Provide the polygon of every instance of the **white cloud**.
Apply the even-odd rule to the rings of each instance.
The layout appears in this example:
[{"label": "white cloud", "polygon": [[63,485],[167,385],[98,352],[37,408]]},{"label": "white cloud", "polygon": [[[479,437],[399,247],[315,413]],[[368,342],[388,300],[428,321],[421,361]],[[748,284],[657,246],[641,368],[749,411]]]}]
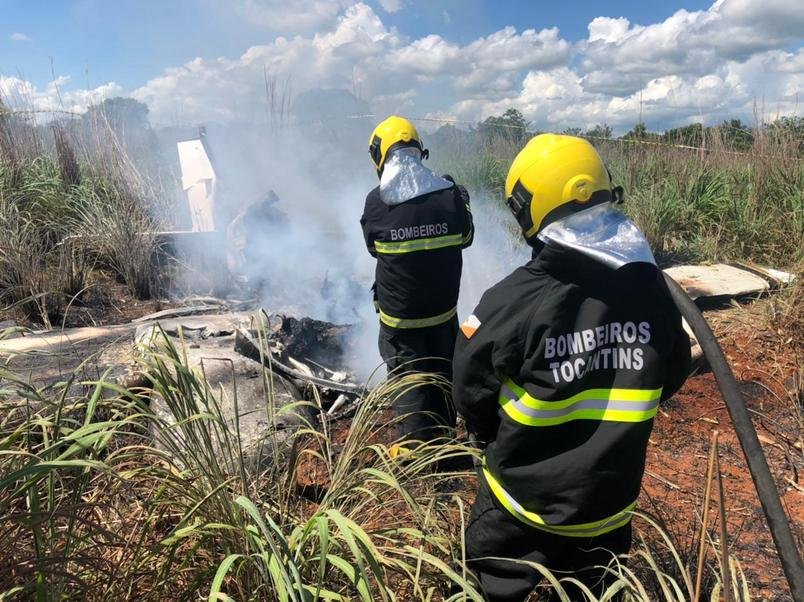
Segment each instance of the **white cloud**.
[{"label": "white cloud", "polygon": [[438,35],[430,35],[399,48],[389,55],[387,62],[393,69],[407,72],[434,75],[447,73],[462,65],[461,48],[448,42]]},{"label": "white cloud", "polygon": [[306,0],[302,2],[288,2],[284,0],[235,0],[234,5],[236,10],[251,23],[262,26],[274,31],[289,32],[308,31],[328,26],[332,24],[343,9],[355,3],[351,0]]},{"label": "white cloud", "polygon": [[[770,118],[778,114],[802,113],[798,98],[804,87],[804,50],[798,49],[804,29],[804,5],[789,6],[782,0],[763,0],[761,11],[751,0],[719,0],[707,10],[691,12],[680,10],[662,22],[638,26],[627,19],[602,16],[589,22],[587,38],[574,43],[563,38],[557,28],[519,30],[509,26],[464,44],[435,33],[412,39],[387,24],[367,3],[344,0],[318,0],[293,4],[270,0],[237,0],[237,7],[247,19],[269,28],[283,24],[280,35],[237,56],[210,60],[199,58],[168,69],[128,94],[148,104],[155,123],[264,119],[268,108],[265,89],[266,78],[277,86],[277,96],[303,92],[311,88],[344,88],[360,94],[376,112],[403,111],[411,116],[424,115],[476,120],[516,107],[539,128],[589,127],[602,121],[627,130],[642,116],[650,128],[658,129],[701,119],[709,124],[731,116],[751,120],[755,105]],[[71,81],[60,79],[39,90],[14,77],[4,79],[6,88],[12,80],[17,93],[34,98],[39,106],[53,106],[59,89],[64,102],[76,107],[85,106],[94,95],[123,92],[113,83],[91,90],[69,90]],[[386,11],[405,4],[404,0],[388,0],[382,5]]]},{"label": "white cloud", "polygon": [[560,38],[557,28],[547,29],[537,32],[531,28],[518,35],[515,28],[509,26],[490,35],[470,43],[462,52],[470,67],[457,79],[457,86],[462,92],[477,93],[485,96],[496,97],[501,93],[511,90],[517,84],[522,70],[547,70],[566,63],[570,60],[572,48],[570,43]]},{"label": "white cloud", "polygon": [[657,129],[700,120],[710,124],[732,116],[750,120],[757,109],[762,119],[772,119],[781,114],[802,113],[799,97],[804,89],[804,50],[789,51],[790,46],[800,45],[804,26],[804,5],[775,0],[760,4],[749,0],[719,0],[706,11],[679,11],[662,22],[645,26],[632,24],[625,18],[598,17],[589,24],[589,37],[575,46],[577,60],[557,60],[553,66],[531,66],[526,77],[502,95],[507,83],[499,83],[500,74],[475,72],[464,78],[461,100],[453,104],[447,112],[463,119],[480,119],[516,106],[539,128],[588,127],[604,121],[626,130],[641,116],[650,126]]},{"label": "white cloud", "polygon": [[357,90],[378,110],[402,110],[474,120],[499,113],[514,105],[539,127],[559,129],[590,126],[603,121],[627,129],[641,116],[654,129],[698,119],[713,121],[732,116],[751,117],[754,102],[766,98],[767,111],[796,112],[796,93],[802,89],[803,55],[787,50],[804,9],[789,8],[786,21],[780,0],[768,0],[768,11],[756,11],[748,0],[720,0],[706,11],[679,11],[659,24],[636,25],[623,18],[598,17],[589,24],[589,37],[575,44],[562,38],[557,28],[518,31],[510,26],[462,45],[436,33],[412,40],[386,25],[368,5],[361,3],[347,7],[329,29],[309,37],[278,38],[269,44],[250,48],[240,58],[193,62],[167,72],[136,91],[134,96],[149,103],[157,120],[179,113],[194,121],[209,118],[244,118],[260,113],[264,71],[289,78],[296,93],[311,87],[344,87]]},{"label": "white cloud", "polygon": [[265,76],[274,77],[284,92],[300,92],[314,87],[347,88],[361,88],[368,97],[396,92],[410,87],[411,78],[396,80],[390,89],[382,62],[389,53],[403,44],[396,31],[387,29],[371,8],[363,3],[348,7],[330,30],[310,37],[277,38],[271,43],[252,47],[235,59],[222,58],[212,61],[196,59],[180,67],[167,69],[164,74],[151,80],[132,93],[134,97],[148,104],[156,122],[178,118],[189,121],[212,119],[251,119],[265,114]]},{"label": "white cloud", "polygon": [[454,104],[450,113],[464,119],[477,119],[500,113],[509,107],[517,108],[540,129],[562,130],[568,127],[588,128],[604,122],[624,130],[634,125],[640,114],[649,127],[661,129],[698,121],[713,124],[730,117],[739,117],[750,121],[757,109],[759,119],[772,120],[781,115],[802,114],[798,96],[804,88],[804,48],[795,53],[772,51],[757,54],[744,63],[729,61],[711,73],[703,75],[665,75],[651,79],[642,87],[630,93],[617,95],[589,91],[585,84],[585,78],[571,69],[563,67],[547,72],[530,72],[523,81],[518,93],[490,102],[466,100]]},{"label": "white cloud", "polygon": [[391,13],[397,12],[401,9],[403,4],[402,0],[378,0],[380,4],[384,11]]},{"label": "white cloud", "polygon": [[65,111],[79,113],[86,111],[89,105],[98,103],[106,98],[122,95],[123,88],[114,82],[109,82],[95,88],[89,89],[66,90],[62,88],[71,80],[68,76],[60,76],[48,83],[44,90],[40,90],[30,82],[17,77],[8,77],[0,75],[0,98],[13,109],[40,111],[45,113],[49,111]]},{"label": "white cloud", "polygon": [[28,35],[19,32],[15,32],[9,36],[10,40],[18,42],[28,42],[32,41]]},{"label": "white cloud", "polygon": [[592,92],[612,93],[611,75],[620,75],[622,92],[633,92],[657,76],[686,74],[701,76],[714,71],[730,61],[744,62],[757,53],[786,48],[790,44],[801,41],[804,30],[804,3],[784,0],[719,0],[707,10],[691,12],[681,9],[663,22],[645,26],[632,24],[625,18],[598,17],[588,25],[589,37],[582,45],[582,71],[586,74],[585,85]]},{"label": "white cloud", "polygon": [[570,60],[572,45],[560,37],[557,29],[515,31],[511,26],[462,46],[434,34],[411,40],[385,25],[377,14],[366,4],[358,3],[347,8],[330,29],[311,36],[279,37],[269,44],[251,47],[238,58],[212,61],[196,59],[178,68],[171,68],[133,92],[136,98],[148,103],[156,120],[182,115],[187,120],[249,118],[264,112],[264,76],[266,72],[290,84],[296,93],[312,87],[342,87],[359,90],[369,101],[379,98],[382,102],[415,86],[438,85],[452,95],[465,91],[483,98],[497,98],[513,92],[527,69],[551,68]]},{"label": "white cloud", "polygon": [[616,43],[623,38],[628,31],[630,25],[629,20],[623,17],[618,18],[600,17],[596,17],[588,26],[589,36],[588,38],[590,42],[601,41],[607,43]]}]

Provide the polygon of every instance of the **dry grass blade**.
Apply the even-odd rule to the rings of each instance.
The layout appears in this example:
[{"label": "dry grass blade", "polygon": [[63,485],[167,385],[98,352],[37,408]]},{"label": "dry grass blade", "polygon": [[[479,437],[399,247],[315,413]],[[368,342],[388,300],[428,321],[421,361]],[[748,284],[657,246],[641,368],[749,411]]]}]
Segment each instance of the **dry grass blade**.
[{"label": "dry grass blade", "polygon": [[693,598],[693,602],[699,602],[701,598],[701,586],[706,553],[707,532],[710,500],[713,472],[715,467],[716,443],[719,433],[716,429],[712,434],[712,438],[705,484],[705,490],[702,508],[702,514],[698,556],[696,574],[695,586]]},{"label": "dry grass blade", "polygon": [[717,480],[718,488],[718,496],[719,518],[721,546],[721,572],[723,580],[723,591],[725,602],[733,602],[732,579],[729,557],[728,535],[726,517],[725,499],[719,457],[717,437],[713,437],[713,442],[715,462],[715,476]]}]

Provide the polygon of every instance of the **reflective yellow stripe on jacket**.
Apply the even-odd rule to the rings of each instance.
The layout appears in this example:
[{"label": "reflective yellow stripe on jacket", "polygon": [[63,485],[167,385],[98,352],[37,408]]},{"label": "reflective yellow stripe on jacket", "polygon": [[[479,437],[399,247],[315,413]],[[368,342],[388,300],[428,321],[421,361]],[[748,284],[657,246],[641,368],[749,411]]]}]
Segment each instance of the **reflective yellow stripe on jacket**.
[{"label": "reflective yellow stripe on jacket", "polygon": [[515,421],[526,426],[543,427],[561,424],[580,419],[621,422],[642,422],[654,417],[658,409],[662,388],[654,389],[625,389],[619,388],[586,390],[565,400],[543,401],[536,399],[508,378],[500,389],[499,403],[508,416]]},{"label": "reflective yellow stripe on jacket", "polygon": [[391,316],[379,309],[380,321],[390,327],[403,329],[422,328],[439,325],[446,322],[456,315],[457,311],[457,306],[439,315],[430,317],[417,319],[411,319],[399,318]]},{"label": "reflective yellow stripe on jacket", "polygon": [[471,234],[466,237],[460,234],[449,235],[396,242],[389,242],[375,241],[374,246],[377,253],[386,254],[401,254],[425,250],[432,250],[454,246],[462,246]]},{"label": "reflective yellow stripe on jacket", "polygon": [[508,511],[517,519],[537,529],[558,535],[569,537],[595,537],[614,530],[627,524],[631,519],[636,502],[635,501],[622,510],[611,516],[592,522],[577,524],[551,525],[546,523],[539,514],[526,510],[508,493],[483,464],[483,474],[493,494]]}]

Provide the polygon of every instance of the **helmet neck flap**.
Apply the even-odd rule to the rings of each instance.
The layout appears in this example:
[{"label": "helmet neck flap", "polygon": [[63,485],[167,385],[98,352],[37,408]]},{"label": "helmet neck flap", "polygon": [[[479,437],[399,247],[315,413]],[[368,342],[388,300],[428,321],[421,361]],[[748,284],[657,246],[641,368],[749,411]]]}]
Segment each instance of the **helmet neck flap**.
[{"label": "helmet neck flap", "polygon": [[439,176],[422,164],[422,151],[416,147],[401,147],[390,151],[384,165],[380,179],[380,199],[388,205],[396,205],[432,192],[451,188],[453,183]]},{"label": "helmet neck flap", "polygon": [[547,244],[557,245],[573,249],[598,261],[616,270],[628,263],[644,262],[657,265],[647,240],[637,226],[627,217],[610,203],[603,203],[575,213],[553,222],[542,229],[536,238]]}]

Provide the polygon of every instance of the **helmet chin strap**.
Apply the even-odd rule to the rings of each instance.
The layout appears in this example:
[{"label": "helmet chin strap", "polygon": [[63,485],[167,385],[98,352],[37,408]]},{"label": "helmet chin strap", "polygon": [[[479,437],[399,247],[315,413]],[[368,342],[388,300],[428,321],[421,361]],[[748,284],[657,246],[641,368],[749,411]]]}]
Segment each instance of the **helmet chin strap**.
[{"label": "helmet chin strap", "polygon": [[530,217],[530,202],[525,203],[521,203],[513,197],[510,197],[506,202],[509,208],[523,231],[527,231],[532,225]]},{"label": "helmet chin strap", "polygon": [[533,228],[532,215],[531,217],[530,206],[532,201],[532,197],[520,182],[516,182],[512,194],[506,201],[507,205],[516,219],[524,234]]}]

